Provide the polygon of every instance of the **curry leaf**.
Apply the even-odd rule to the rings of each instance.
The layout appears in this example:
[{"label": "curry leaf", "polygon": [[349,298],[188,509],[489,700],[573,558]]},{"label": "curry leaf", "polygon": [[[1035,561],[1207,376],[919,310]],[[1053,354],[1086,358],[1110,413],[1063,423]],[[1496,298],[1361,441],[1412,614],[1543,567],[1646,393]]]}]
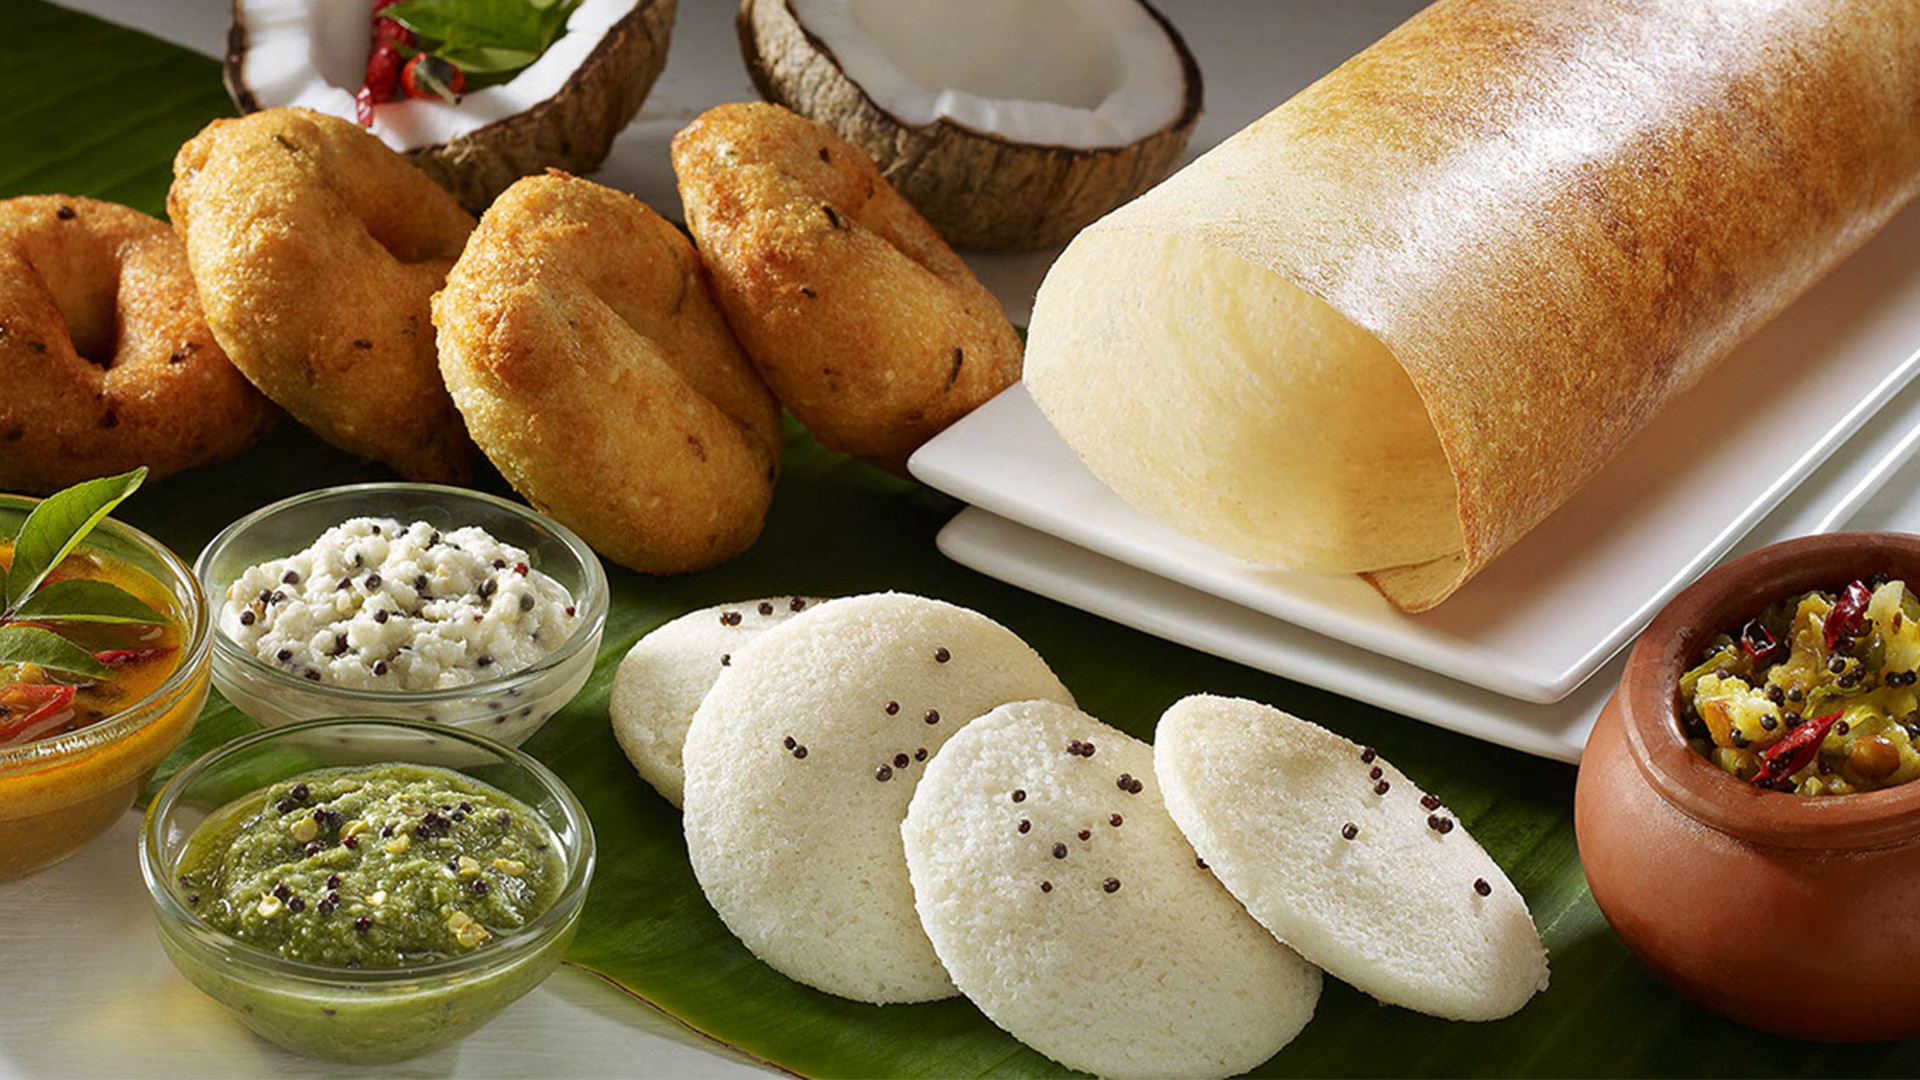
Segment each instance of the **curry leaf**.
[{"label": "curry leaf", "polygon": [[486,45],[459,46],[447,45],[435,50],[434,54],[459,68],[468,76],[497,74],[519,70],[528,66],[538,59],[539,53],[530,50],[512,49]]},{"label": "curry leaf", "polygon": [[542,12],[526,0],[401,0],[379,12],[431,42],[446,44],[459,42],[492,44],[532,48],[538,44]]},{"label": "curry leaf", "polygon": [[167,621],[167,616],[133,594],[109,582],[76,578],[46,584],[15,609],[12,618],[22,621],[46,621],[157,624]]},{"label": "curry leaf", "polygon": [[421,38],[421,47],[462,68],[469,75],[498,74],[527,67],[551,46],[580,0],[403,0],[382,10],[380,14],[401,24]]},{"label": "curry leaf", "polygon": [[0,665],[31,664],[62,673],[93,678],[104,678],[109,674],[108,669],[83,648],[49,631],[35,627],[12,626],[0,629]]},{"label": "curry leaf", "polygon": [[105,516],[139,487],[149,471],[143,466],[123,475],[82,482],[43,500],[22,524],[15,538],[4,606],[17,609]]}]

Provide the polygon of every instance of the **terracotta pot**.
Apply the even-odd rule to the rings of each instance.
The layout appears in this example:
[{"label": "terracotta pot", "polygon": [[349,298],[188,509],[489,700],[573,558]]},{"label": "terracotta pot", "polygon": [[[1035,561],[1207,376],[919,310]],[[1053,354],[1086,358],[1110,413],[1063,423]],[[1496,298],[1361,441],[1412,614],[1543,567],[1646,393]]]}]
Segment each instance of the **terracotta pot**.
[{"label": "terracotta pot", "polygon": [[1635,645],[1621,683],[1590,736],[1578,777],[1575,824],[1582,865],[1601,911],[1632,950],[1663,979],[1710,1008],[1753,1028],[1804,1038],[1854,1042],[1920,1035],[1920,782],[1870,793],[1818,798],[1761,790],[1721,771],[1689,747],[1678,725],[1678,681],[1714,634],[1731,631],[1776,599],[1881,573],[1920,584],[1920,536],[1861,532],[1801,538],[1760,549],[1708,574],[1669,603]]}]

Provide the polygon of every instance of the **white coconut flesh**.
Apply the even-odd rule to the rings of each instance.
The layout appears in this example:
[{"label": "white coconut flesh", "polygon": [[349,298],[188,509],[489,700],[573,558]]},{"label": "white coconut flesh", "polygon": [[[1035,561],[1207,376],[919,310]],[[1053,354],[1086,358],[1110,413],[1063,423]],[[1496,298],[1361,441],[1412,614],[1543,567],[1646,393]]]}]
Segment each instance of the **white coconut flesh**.
[{"label": "white coconut flesh", "polygon": [[929,0],[787,0],[797,21],[832,55],[842,73],[864,91],[874,104],[906,126],[923,127],[942,119],[1016,143],[1086,149],[1124,147],[1152,136],[1178,121],[1188,100],[1182,56],[1167,32],[1138,0]]},{"label": "white coconut flesh", "polygon": [[[260,109],[296,105],[352,119],[356,116],[355,96],[364,79],[371,38],[371,4],[336,0],[238,0],[234,16],[246,26],[246,50],[240,61],[240,78]],[[571,14],[565,29],[539,58],[507,81],[463,94],[457,104],[437,99],[402,99],[378,106],[372,131],[392,148],[403,152],[446,143],[493,123],[518,115],[558,95],[610,30],[637,7],[642,0],[584,0]]]}]

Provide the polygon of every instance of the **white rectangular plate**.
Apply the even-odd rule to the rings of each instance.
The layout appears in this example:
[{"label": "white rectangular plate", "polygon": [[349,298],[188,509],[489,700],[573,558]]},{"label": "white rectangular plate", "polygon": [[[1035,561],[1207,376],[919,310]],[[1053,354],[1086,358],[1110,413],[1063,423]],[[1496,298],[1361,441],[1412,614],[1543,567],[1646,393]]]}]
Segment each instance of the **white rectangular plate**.
[{"label": "white rectangular plate", "polygon": [[[1157,636],[1522,752],[1571,762],[1577,761],[1593,722],[1617,681],[1625,657],[1615,658],[1575,692],[1555,703],[1524,702],[1397,662],[1103,556],[976,508],[964,510],[939,534],[940,549],[954,560],[1017,586]],[[1733,555],[1789,537],[1839,528],[1920,530],[1920,463],[1913,460],[1920,443],[1920,383],[1905,387],[1859,436],[1847,442],[1736,545]]]},{"label": "white rectangular plate", "polygon": [[909,464],[916,478],[1002,517],[1126,564],[1349,644],[1524,701],[1547,704],[1564,698],[1608,660],[1667,600],[1728,550],[1915,376],[1920,357],[1920,208],[1909,208],[1865,247],[1663,412],[1567,504],[1435,611],[1415,617],[1399,613],[1358,577],[1315,575],[1257,567],[1209,549],[1136,511],[1092,475],[1054,432],[1021,386],[1015,386],[923,447]]}]

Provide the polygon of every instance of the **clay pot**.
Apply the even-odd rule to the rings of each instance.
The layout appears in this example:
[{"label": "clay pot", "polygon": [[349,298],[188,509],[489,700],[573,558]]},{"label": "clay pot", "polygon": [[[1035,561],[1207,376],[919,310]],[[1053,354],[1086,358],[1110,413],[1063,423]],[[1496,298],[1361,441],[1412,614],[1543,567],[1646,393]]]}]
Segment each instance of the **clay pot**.
[{"label": "clay pot", "polygon": [[1621,682],[1588,741],[1578,778],[1575,822],[1580,855],[1595,901],[1624,941],[1656,974],[1704,1005],[1750,1027],[1802,1038],[1847,1041],[1891,1040],[1920,1034],[1920,782],[1868,793],[1823,798],[1764,791],[1723,772],[1689,747],[1678,725],[1678,680],[1716,633],[1730,632],[1773,601],[1815,588],[1834,589],[1878,572],[1920,584],[1920,536],[1860,531],[1803,538],[1760,549],[1706,575],[1672,601],[1637,641]]}]

